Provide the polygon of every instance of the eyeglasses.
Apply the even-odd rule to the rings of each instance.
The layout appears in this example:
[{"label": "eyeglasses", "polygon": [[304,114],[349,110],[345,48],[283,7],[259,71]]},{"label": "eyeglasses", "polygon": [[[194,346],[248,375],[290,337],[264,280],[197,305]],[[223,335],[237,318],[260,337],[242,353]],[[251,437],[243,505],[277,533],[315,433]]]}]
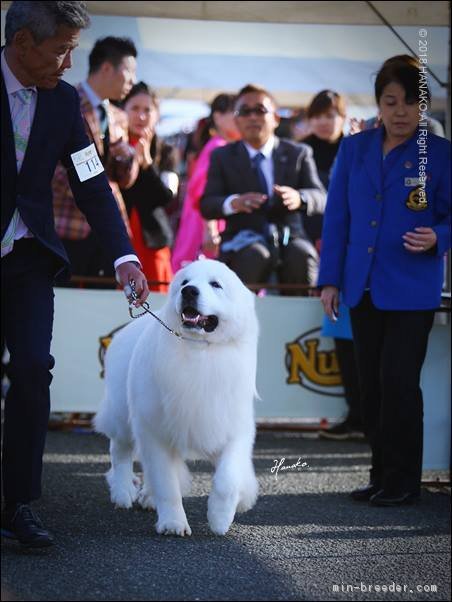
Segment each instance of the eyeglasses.
[{"label": "eyeglasses", "polygon": [[244,105],[234,112],[234,115],[240,117],[248,117],[253,113],[257,115],[257,116],[261,116],[265,115],[271,111],[262,105],[257,105],[254,107],[249,107],[246,105]]}]

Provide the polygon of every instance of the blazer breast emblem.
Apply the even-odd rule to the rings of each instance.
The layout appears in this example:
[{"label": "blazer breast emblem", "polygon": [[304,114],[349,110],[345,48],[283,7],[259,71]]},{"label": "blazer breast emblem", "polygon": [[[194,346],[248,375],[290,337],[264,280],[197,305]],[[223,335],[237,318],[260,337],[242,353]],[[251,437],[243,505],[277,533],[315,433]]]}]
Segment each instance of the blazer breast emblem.
[{"label": "blazer breast emblem", "polygon": [[417,187],[410,192],[408,197],[406,201],[406,205],[410,210],[415,211],[422,211],[428,208],[428,203],[425,188]]}]

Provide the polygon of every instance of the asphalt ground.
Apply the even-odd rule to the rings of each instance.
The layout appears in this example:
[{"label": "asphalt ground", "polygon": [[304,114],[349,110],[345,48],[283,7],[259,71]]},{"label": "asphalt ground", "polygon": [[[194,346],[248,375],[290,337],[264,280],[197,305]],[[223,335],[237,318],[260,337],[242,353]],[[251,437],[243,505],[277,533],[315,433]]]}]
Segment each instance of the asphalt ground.
[{"label": "asphalt ground", "polygon": [[[56,546],[42,551],[22,551],[14,541],[2,540],[2,592],[5,599],[28,600],[137,600],[450,600],[450,491],[423,489],[420,504],[396,508],[378,508],[351,500],[348,491],[367,482],[370,451],[364,442],[337,442],[308,438],[294,432],[262,432],[258,434],[255,449],[255,465],[260,485],[259,500],[253,510],[238,516],[225,537],[213,536],[207,525],[207,500],[212,472],[208,462],[189,463],[193,474],[193,491],[184,504],[193,535],[185,538],[158,536],[154,530],[155,514],[137,509],[120,511],[112,506],[103,475],[108,467],[108,442],[100,436],[81,432],[49,432],[46,450],[44,474],[44,497],[33,505],[46,526],[56,537]],[[283,458],[285,467],[306,461],[307,465],[273,474],[270,469]]]}]

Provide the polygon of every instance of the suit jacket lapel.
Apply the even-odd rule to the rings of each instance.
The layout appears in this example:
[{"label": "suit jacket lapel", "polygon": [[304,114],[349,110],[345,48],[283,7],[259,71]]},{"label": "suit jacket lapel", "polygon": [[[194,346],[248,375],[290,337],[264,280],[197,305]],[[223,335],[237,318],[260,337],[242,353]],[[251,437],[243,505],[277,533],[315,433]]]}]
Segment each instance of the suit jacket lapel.
[{"label": "suit jacket lapel", "polygon": [[247,151],[243,143],[238,142],[235,147],[233,155],[233,168],[238,178],[247,184],[248,191],[252,191],[257,190],[256,185],[256,178],[252,168],[251,162]]},{"label": "suit jacket lapel", "polygon": [[405,174],[411,175],[412,171],[410,171],[418,165],[418,154],[417,137],[415,134],[413,137],[403,149],[398,149],[399,153],[385,175],[385,179],[384,184],[385,188],[389,188],[395,181],[404,179]]},{"label": "suit jacket lapel", "polygon": [[14,139],[8,97],[3,77],[2,75],[1,80],[1,125],[2,129],[1,144],[1,152],[2,156],[1,161],[1,189],[2,193],[1,212],[1,217],[2,235],[6,229],[13,214],[16,202],[17,172]]},{"label": "suit jacket lapel", "polygon": [[278,184],[283,185],[283,183],[287,181],[286,173],[288,168],[288,156],[286,150],[278,138],[276,138],[272,156],[273,160],[274,170],[274,184]]},{"label": "suit jacket lapel", "polygon": [[19,174],[20,180],[29,170],[33,171],[39,163],[44,148],[53,141],[48,139],[48,121],[57,110],[55,98],[52,90],[38,89],[37,96],[37,103],[25,154]]},{"label": "suit jacket lapel", "polygon": [[100,126],[99,118],[97,112],[88,99],[82,86],[78,85],[76,88],[80,96],[81,112],[89,129],[90,137],[95,144],[98,153],[102,158],[104,155],[104,146]]},{"label": "suit jacket lapel", "polygon": [[2,75],[1,80],[1,121],[3,133],[1,137],[2,141],[1,143],[2,155],[4,159],[3,163],[6,171],[6,173],[2,174],[2,178],[8,176],[8,180],[14,180],[17,174],[16,169],[16,159],[14,139],[9,103],[6,87]]},{"label": "suit jacket lapel", "polygon": [[375,189],[380,194],[382,190],[383,174],[382,175],[383,148],[383,129],[379,128],[375,135],[370,137],[369,145],[364,153],[363,161],[369,177]]}]

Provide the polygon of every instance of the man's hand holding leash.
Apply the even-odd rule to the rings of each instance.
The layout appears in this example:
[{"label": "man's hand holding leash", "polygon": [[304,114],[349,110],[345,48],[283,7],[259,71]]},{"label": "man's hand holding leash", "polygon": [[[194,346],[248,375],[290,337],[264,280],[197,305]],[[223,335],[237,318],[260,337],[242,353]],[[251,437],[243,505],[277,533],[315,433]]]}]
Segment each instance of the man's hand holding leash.
[{"label": "man's hand holding leash", "polygon": [[137,307],[141,307],[146,300],[150,292],[148,287],[147,280],[144,274],[134,262],[125,262],[116,267],[116,276],[117,280],[124,290],[124,291],[128,300],[130,296],[130,282],[133,281],[135,285],[135,289],[137,296],[133,301],[133,304]]}]

